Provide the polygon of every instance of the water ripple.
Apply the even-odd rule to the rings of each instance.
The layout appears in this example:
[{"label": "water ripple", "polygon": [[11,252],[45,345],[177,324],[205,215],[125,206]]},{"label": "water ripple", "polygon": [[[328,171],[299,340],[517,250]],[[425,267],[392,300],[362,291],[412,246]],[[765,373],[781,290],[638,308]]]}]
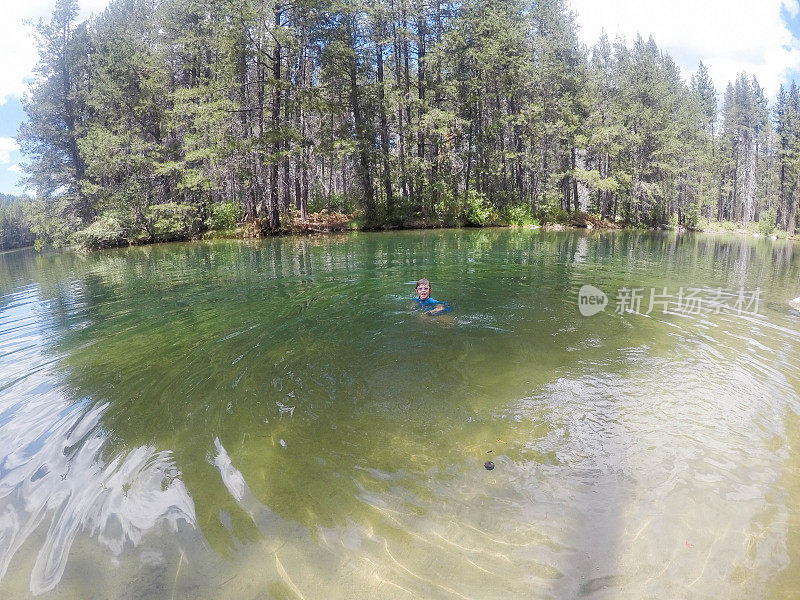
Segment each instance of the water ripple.
[{"label": "water ripple", "polygon": [[[782,597],[797,587],[789,566],[800,545],[796,526],[800,468],[793,449],[800,441],[800,318],[786,303],[797,295],[800,255],[790,244],[765,247],[752,240],[646,234],[470,231],[154,246],[86,255],[0,257],[0,595],[50,594],[56,597],[326,597],[437,598]],[[579,316],[573,299],[585,282],[609,291],[623,286],[763,289],[764,304],[759,315],[601,313],[590,319]],[[425,274],[456,310],[436,318],[421,317],[411,301],[413,280]]]}]

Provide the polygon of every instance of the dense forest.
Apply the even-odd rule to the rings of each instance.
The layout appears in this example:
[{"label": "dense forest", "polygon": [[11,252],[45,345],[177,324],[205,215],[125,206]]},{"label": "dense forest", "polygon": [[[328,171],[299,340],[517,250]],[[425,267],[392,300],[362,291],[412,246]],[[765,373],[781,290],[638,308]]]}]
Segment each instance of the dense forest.
[{"label": "dense forest", "polygon": [[795,230],[800,189],[800,93],[795,85],[781,91],[771,109],[757,78],[742,74],[719,95],[703,63],[687,84],[672,58],[651,40],[600,40],[590,49],[579,44],[574,15],[561,0],[116,0],[100,15],[79,24],[74,0],[58,0],[51,21],[37,26],[40,58],[18,141],[28,157],[26,183],[37,199],[30,211],[30,226],[41,241],[96,246],[186,237],[248,221],[269,233],[322,208],[354,213],[359,227],[492,223],[567,222],[582,212],[615,222],[656,227],[670,223],[692,228],[711,220]]},{"label": "dense forest", "polygon": [[30,211],[30,201],[26,198],[21,198],[0,194],[0,251],[24,247],[33,245],[35,237],[29,225]]}]

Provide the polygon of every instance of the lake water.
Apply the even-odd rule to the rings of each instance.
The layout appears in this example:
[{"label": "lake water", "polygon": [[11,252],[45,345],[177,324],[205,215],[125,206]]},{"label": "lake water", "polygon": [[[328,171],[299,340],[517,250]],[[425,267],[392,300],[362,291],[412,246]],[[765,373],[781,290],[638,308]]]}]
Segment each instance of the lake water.
[{"label": "lake water", "polygon": [[[277,599],[798,598],[800,589],[800,315],[788,302],[800,294],[800,244],[765,239],[662,233],[467,230],[392,233],[161,245],[86,254],[0,253],[0,598],[273,598]],[[452,312],[430,317],[413,307],[413,280],[430,278],[434,297],[452,303]],[[608,295],[606,309],[588,318],[579,312],[578,293],[589,284]],[[629,290],[642,288],[639,312],[630,312]]]}]

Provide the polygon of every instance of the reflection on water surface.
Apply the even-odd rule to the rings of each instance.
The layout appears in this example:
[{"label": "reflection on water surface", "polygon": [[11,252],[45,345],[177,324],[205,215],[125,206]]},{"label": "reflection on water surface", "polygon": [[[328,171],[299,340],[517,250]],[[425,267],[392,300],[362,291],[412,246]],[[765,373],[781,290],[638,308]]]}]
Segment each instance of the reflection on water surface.
[{"label": "reflection on water surface", "polygon": [[[800,486],[798,384],[800,316],[787,302],[799,295],[800,255],[795,244],[747,238],[656,234],[479,230],[352,235],[326,238],[178,244],[78,255],[0,254],[0,596],[63,598],[267,597],[272,598],[698,598],[789,598],[800,589]],[[641,315],[613,313],[613,293],[623,286],[761,288],[760,314]],[[433,296],[453,303],[453,312],[430,318],[413,309],[413,281],[423,275],[433,281]],[[610,293],[612,307],[588,319],[577,312],[577,291],[586,283]]]}]

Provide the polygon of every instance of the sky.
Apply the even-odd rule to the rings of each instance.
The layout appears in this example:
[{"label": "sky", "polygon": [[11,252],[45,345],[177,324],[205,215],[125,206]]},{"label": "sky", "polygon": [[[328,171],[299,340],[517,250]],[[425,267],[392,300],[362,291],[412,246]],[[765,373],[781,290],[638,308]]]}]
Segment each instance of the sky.
[{"label": "sky", "polygon": [[668,52],[677,63],[687,81],[697,70],[700,60],[708,68],[718,93],[722,94],[729,81],[733,81],[740,72],[756,75],[768,98],[774,98],[781,84],[800,79],[800,6],[797,0],[620,0],[610,1],[588,0],[567,0],[577,15],[580,40],[588,46],[594,45],[604,30],[612,43],[617,35],[623,36],[629,45],[639,32],[645,40],[651,35],[659,48]]},{"label": "sky", "polygon": [[[679,66],[687,82],[701,61],[707,66],[719,94],[742,71],[755,75],[769,98],[774,98],[781,84],[794,80],[800,83],[800,0],[566,0],[576,13],[580,40],[591,48],[604,31],[612,41],[620,35],[630,44],[639,33],[645,38],[652,36],[659,48],[668,52]],[[19,151],[14,137],[25,117],[21,102],[38,56],[30,28],[24,21],[48,20],[54,0],[0,0],[4,15],[0,22],[0,114],[0,193],[19,194],[25,192],[20,184],[21,164],[25,159]],[[80,20],[107,7],[109,0],[79,0]]]},{"label": "sky", "polygon": [[[32,77],[32,72],[38,57],[31,26],[25,24],[26,21],[37,22],[41,19],[48,21],[54,6],[54,0],[0,0],[0,7],[2,14],[0,21],[0,78],[0,193],[9,194],[21,194],[25,192],[20,183],[21,170],[20,165],[25,159],[18,150],[18,145],[14,139],[25,116],[22,106],[22,98]],[[88,18],[92,13],[99,13],[109,4],[109,0],[78,0],[80,11],[78,17],[81,20]]]}]

